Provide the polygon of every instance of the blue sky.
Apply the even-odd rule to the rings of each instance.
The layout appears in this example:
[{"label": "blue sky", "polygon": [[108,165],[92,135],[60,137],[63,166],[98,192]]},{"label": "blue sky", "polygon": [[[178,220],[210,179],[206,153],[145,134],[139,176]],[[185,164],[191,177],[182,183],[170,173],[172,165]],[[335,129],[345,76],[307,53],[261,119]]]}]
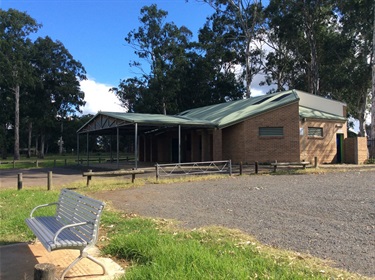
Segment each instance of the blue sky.
[{"label": "blue sky", "polygon": [[87,105],[83,109],[84,113],[95,113],[100,110],[105,111],[122,111],[114,94],[108,93],[109,88],[118,85],[121,79],[135,76],[134,69],[129,68],[129,61],[138,59],[133,53],[133,49],[125,44],[124,38],[132,30],[140,26],[139,20],[140,10],[143,6],[148,6],[155,3],[159,8],[168,12],[166,22],[173,22],[178,26],[184,25],[190,29],[196,38],[199,28],[203,27],[207,17],[213,13],[213,9],[206,4],[191,0],[187,2],[183,0],[156,0],[152,1],[146,0],[0,0],[0,8],[4,10],[11,8],[26,12],[43,26],[36,35],[42,37],[49,36],[54,40],[58,40],[62,42],[76,60],[80,60],[87,72],[88,80],[81,83],[81,88],[85,92]]}]

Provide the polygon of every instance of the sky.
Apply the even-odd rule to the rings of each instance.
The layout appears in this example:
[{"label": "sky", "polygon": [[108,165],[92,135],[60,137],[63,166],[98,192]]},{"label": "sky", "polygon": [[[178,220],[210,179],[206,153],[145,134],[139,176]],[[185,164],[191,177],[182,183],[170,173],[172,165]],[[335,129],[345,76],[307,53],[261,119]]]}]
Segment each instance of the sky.
[{"label": "sky", "polygon": [[95,114],[99,111],[124,111],[115,95],[109,92],[109,88],[119,86],[120,80],[136,76],[135,69],[130,68],[129,63],[133,60],[139,60],[131,47],[127,46],[124,39],[130,31],[141,26],[139,19],[141,7],[157,4],[158,8],[168,12],[165,22],[173,22],[178,26],[186,26],[193,32],[195,41],[199,29],[204,25],[206,18],[214,12],[212,8],[206,4],[193,0],[186,1],[182,0],[117,0],[0,0],[0,8],[4,10],[11,8],[27,13],[39,23],[42,24],[42,28],[35,34],[35,38],[48,36],[63,43],[76,60],[80,61],[86,70],[88,79],[81,83],[81,88],[85,93],[86,105],[83,109],[83,114]]}]

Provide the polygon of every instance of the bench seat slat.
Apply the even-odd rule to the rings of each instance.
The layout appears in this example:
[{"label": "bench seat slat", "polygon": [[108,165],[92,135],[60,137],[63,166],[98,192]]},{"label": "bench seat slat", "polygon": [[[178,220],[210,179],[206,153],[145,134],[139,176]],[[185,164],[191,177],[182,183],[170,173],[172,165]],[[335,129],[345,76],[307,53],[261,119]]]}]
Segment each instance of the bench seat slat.
[{"label": "bench seat slat", "polygon": [[69,229],[63,230],[57,239],[57,243],[53,243],[53,239],[56,233],[63,225],[59,222],[53,217],[35,217],[26,219],[27,224],[32,230],[40,241],[49,252],[57,248],[63,247],[66,248],[75,248],[86,247],[88,243],[83,239],[79,237],[75,234]]},{"label": "bench seat slat", "polygon": [[[98,212],[97,210],[91,209],[84,207],[75,207],[72,205],[61,205],[58,210],[58,212],[62,214],[67,213],[65,214],[69,217],[72,216],[76,216],[81,217],[86,220],[88,219],[90,220],[94,220],[97,218]],[[73,208],[69,207],[71,206],[75,208]]]}]

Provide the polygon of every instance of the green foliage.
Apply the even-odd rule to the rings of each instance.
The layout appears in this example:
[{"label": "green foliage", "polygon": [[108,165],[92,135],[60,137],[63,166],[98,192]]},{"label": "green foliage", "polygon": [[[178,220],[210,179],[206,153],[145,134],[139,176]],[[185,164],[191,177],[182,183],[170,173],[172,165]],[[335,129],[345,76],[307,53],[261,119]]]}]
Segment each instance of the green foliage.
[{"label": "green foliage", "polygon": [[[0,143],[2,158],[6,158],[8,150],[15,150],[14,157],[18,160],[20,144],[26,147],[27,143],[31,143],[31,137],[41,136],[40,147],[47,146],[46,140],[52,145],[52,135],[57,126],[57,133],[56,142],[61,133],[60,128],[61,122],[58,118],[62,119],[73,116],[80,110],[80,106],[84,105],[84,94],[80,89],[79,81],[86,78],[84,69],[81,63],[75,60],[60,41],[53,42],[48,36],[44,38],[39,37],[33,42],[29,34],[37,32],[41,26],[26,13],[11,9],[5,11],[0,9],[0,68],[2,75],[0,75]],[[9,141],[8,130],[12,125],[14,133],[14,144],[12,148]],[[44,152],[41,148],[40,156],[44,157]],[[26,132],[30,134],[19,135],[19,132]],[[20,142],[21,136],[28,140]],[[14,105],[19,103],[19,109]]]},{"label": "green foliage", "polygon": [[243,97],[243,86],[241,80],[237,80],[235,74],[227,69],[228,58],[224,62],[222,52],[208,53],[213,45],[217,46],[217,42],[211,41],[211,45],[204,45],[189,42],[193,34],[185,26],[178,27],[173,23],[163,23],[168,13],[158,9],[156,5],[142,7],[140,21],[141,27],[128,33],[125,39],[128,44],[135,49],[135,53],[142,61],[146,61],[148,67],[144,67],[140,61],[132,62],[132,66],[138,68],[142,71],[142,75],[121,81],[118,87],[111,89],[130,112],[153,113],[161,113],[174,114],[192,108],[226,101]]},{"label": "green foliage", "polygon": [[375,158],[371,158],[367,159],[365,163],[368,164],[375,164]]}]

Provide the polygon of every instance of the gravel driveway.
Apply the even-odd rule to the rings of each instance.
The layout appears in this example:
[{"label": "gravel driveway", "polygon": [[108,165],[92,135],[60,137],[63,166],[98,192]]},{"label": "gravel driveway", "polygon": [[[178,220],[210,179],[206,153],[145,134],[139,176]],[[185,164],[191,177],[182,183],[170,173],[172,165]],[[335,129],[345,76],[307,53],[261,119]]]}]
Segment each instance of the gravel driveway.
[{"label": "gravel driveway", "polygon": [[359,171],[313,175],[288,175],[236,176],[225,179],[198,182],[151,185],[134,189],[102,192],[94,194],[101,199],[112,201],[115,208],[145,216],[180,220],[186,228],[191,228],[212,225],[219,225],[231,228],[237,228],[254,236],[260,241],[270,245],[313,255],[325,259],[333,259],[335,266],[354,272],[369,276],[375,276],[375,171]]}]

